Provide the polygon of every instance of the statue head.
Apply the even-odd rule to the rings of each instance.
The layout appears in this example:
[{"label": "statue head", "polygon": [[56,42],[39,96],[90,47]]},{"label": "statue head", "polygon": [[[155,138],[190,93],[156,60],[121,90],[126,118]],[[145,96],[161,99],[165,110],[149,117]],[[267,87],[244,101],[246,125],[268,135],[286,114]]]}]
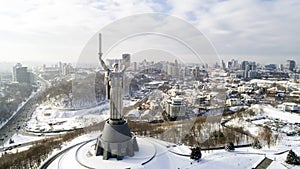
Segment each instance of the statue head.
[{"label": "statue head", "polygon": [[119,70],[119,64],[118,63],[114,63],[113,66],[113,71],[118,72]]}]

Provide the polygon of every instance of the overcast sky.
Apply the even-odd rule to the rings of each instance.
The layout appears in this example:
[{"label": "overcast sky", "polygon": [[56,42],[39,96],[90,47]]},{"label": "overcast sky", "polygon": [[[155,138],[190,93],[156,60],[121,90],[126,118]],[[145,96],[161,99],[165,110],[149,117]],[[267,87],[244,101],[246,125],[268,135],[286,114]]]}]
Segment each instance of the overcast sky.
[{"label": "overcast sky", "polygon": [[289,59],[294,59],[298,64],[300,60],[300,0],[234,0],[230,1],[212,0],[189,0],[185,1],[171,0],[117,0],[113,1],[109,0],[100,1],[96,0],[12,0],[0,0],[0,62],[19,62],[26,61],[49,62],[56,62],[60,61],[69,62],[76,62],[82,50],[92,36],[102,28],[107,25],[121,18],[135,14],[141,14],[147,12],[157,12],[174,16],[183,19],[192,24],[204,34],[215,47],[220,56],[225,60],[232,58],[236,58],[240,60],[254,60],[264,63],[282,63]]}]

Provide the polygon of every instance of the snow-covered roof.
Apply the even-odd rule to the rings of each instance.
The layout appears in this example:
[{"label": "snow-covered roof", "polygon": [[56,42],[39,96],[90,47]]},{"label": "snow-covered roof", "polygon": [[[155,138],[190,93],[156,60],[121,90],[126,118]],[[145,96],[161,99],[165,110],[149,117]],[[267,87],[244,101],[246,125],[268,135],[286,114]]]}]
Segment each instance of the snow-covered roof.
[{"label": "snow-covered roof", "polygon": [[297,106],[297,104],[292,102],[285,102],[283,103],[282,104],[282,105],[291,106]]},{"label": "snow-covered roof", "polygon": [[143,116],[155,116],[156,113],[152,110],[149,109],[145,111],[142,115]]},{"label": "snow-covered roof", "polygon": [[130,111],[129,112],[126,116],[127,117],[140,117],[141,116],[141,112],[139,111],[140,110],[134,109]]}]

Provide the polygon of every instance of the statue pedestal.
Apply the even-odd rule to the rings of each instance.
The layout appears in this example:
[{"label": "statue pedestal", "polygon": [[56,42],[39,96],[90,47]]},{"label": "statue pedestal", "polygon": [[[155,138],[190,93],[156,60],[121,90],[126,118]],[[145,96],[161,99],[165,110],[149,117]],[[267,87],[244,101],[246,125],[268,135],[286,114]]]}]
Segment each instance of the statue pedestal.
[{"label": "statue pedestal", "polygon": [[130,156],[130,157],[134,156],[134,152],[139,150],[136,138],[131,132],[129,127],[127,121],[121,120],[107,120],[104,126],[103,132],[97,139],[97,143],[95,148],[96,150],[96,156],[102,155],[104,160],[106,160],[110,158],[116,158],[121,161],[124,156]]}]

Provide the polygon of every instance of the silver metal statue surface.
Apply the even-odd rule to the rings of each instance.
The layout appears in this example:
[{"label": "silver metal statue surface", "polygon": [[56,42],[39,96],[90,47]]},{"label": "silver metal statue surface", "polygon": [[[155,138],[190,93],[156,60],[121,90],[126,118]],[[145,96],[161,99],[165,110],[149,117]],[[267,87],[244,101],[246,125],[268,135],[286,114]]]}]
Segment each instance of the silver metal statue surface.
[{"label": "silver metal statue surface", "polygon": [[101,54],[99,54],[99,59],[101,64],[103,68],[106,72],[105,76],[106,92],[106,96],[110,103],[110,119],[113,120],[119,120],[123,118],[123,111],[122,113],[123,105],[123,97],[124,89],[123,82],[124,74],[126,69],[125,65],[120,71],[120,67],[118,63],[113,64],[113,70],[110,70],[103,60]]}]

